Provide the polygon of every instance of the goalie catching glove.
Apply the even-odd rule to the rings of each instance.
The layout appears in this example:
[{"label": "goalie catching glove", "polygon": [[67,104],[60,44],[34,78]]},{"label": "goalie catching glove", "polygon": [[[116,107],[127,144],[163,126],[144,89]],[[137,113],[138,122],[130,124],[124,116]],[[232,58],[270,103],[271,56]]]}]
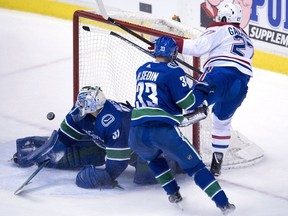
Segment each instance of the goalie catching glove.
[{"label": "goalie catching glove", "polygon": [[183,115],[184,116],[184,120],[181,122],[179,126],[181,127],[185,127],[190,125],[193,124],[197,123],[202,120],[206,118],[208,114],[208,106],[207,101],[204,101],[203,104],[198,107],[194,110],[188,113]]}]

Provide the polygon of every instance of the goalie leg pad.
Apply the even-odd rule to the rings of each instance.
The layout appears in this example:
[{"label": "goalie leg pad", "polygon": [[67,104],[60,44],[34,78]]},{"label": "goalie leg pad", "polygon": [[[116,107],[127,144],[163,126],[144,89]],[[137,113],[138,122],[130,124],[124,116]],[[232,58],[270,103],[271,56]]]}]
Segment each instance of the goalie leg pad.
[{"label": "goalie leg pad", "polygon": [[53,168],[57,168],[58,163],[63,159],[65,155],[67,150],[67,146],[64,144],[58,139],[51,150],[45,155],[44,155],[38,159],[37,158],[37,163],[41,163],[43,160],[44,159],[50,159],[50,161],[46,167]]},{"label": "goalie leg pad", "polygon": [[138,156],[137,160],[135,168],[136,168],[135,173],[134,179],[134,183],[142,185],[147,185],[156,184],[158,183],[154,175],[148,165],[146,161],[145,161],[139,157]]},{"label": "goalie leg pad", "polygon": [[106,154],[104,149],[99,148],[93,141],[80,141],[75,145],[67,148],[64,156],[55,164],[55,168],[60,169],[78,169],[84,167],[82,166],[89,165],[100,166],[105,164],[105,158]]},{"label": "goalie leg pad", "polygon": [[178,163],[174,160],[167,157],[165,157],[168,164],[170,168],[173,175],[180,174],[186,173],[180,168],[180,167]]}]

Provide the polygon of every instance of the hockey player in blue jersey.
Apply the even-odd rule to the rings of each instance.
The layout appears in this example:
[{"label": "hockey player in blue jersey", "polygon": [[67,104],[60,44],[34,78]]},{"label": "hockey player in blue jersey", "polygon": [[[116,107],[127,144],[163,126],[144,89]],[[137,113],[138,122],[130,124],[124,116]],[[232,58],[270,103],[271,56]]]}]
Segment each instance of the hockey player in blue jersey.
[{"label": "hockey player in blue jersey", "polygon": [[202,92],[196,89],[194,92],[197,99],[194,108],[205,99],[209,105],[213,105],[212,112],[212,152],[213,152],[210,172],[215,176],[219,176],[221,172],[221,168],[224,156],[229,146],[231,135],[231,123],[233,115],[240,106],[246,97],[248,90],[248,83],[253,74],[252,64],[252,60],[254,53],[253,43],[248,36],[240,26],[242,15],[242,10],[240,5],[231,3],[222,2],[219,7],[216,21],[208,27],[204,33],[198,38],[194,40],[190,39],[186,39],[177,41],[181,53],[198,57],[208,54],[207,59],[203,67],[204,73],[199,79],[208,85],[202,85]]},{"label": "hockey player in blue jersey", "polygon": [[[127,167],[129,163],[136,167],[134,182],[140,184],[152,184],[157,182],[148,167],[145,171],[145,161],[137,158],[128,145],[128,136],[130,127],[131,113],[131,106],[106,99],[100,87],[96,87],[86,86],[81,89],[78,95],[78,98],[75,104],[63,121],[58,131],[54,131],[50,137],[29,137],[17,140],[17,152],[14,157],[14,161],[21,167],[25,167],[40,163],[47,159],[51,159],[47,167],[63,169],[77,169],[82,168],[79,172],[76,178],[76,183],[79,187],[86,188],[112,188],[118,185],[116,180]],[[105,164],[104,168],[97,168]]]},{"label": "hockey player in blue jersey", "polygon": [[[162,36],[156,40],[154,52],[156,58],[156,62],[147,62],[136,71],[136,88],[135,107],[132,111],[130,132],[129,137],[129,143],[131,147],[142,159],[146,160],[156,179],[168,195],[169,201],[173,203],[179,203],[182,199],[177,182],[172,174],[165,158],[168,157],[178,162],[179,166],[190,176],[194,176],[195,183],[214,201],[216,205],[225,215],[235,209],[234,205],[229,203],[226,195],[215,178],[203,163],[200,156],[189,141],[183,136],[178,127],[184,121],[183,110],[189,111],[195,102],[195,98],[192,90],[187,83],[184,70],[173,61],[177,55],[178,46],[172,38],[166,36]],[[199,86],[203,85],[199,82]]]}]

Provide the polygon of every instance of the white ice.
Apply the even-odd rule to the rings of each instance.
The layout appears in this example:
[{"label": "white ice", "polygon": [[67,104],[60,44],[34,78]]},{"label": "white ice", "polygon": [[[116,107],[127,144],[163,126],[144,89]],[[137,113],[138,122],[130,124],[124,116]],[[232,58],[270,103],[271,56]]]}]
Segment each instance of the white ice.
[{"label": "white ice", "polygon": [[[158,185],[141,187],[132,183],[134,170],[130,168],[119,178],[119,182],[126,189],[100,190],[86,190],[78,188],[74,183],[77,171],[65,171],[45,169],[38,174],[33,181],[21,195],[15,197],[14,192],[37,167],[17,168],[10,160],[15,151],[15,139],[23,137],[37,135],[50,135],[53,129],[57,128],[72,104],[72,22],[43,16],[0,9],[1,28],[0,35],[0,127],[0,143],[1,147],[0,158],[0,216],[19,215],[23,216],[80,215],[86,216],[119,215],[131,216],[138,215],[192,216],[222,215],[209,198],[194,184],[193,180],[185,176],[177,176],[184,199],[183,203],[184,211],[169,203],[165,193]],[[261,147],[265,153],[264,160],[253,166],[239,169],[225,170],[219,179],[221,185],[227,194],[230,201],[236,205],[237,211],[231,215],[264,216],[288,216],[288,114],[287,110],[288,100],[288,76],[262,70],[255,68],[255,74],[249,85],[250,89],[247,99],[235,115],[233,123],[233,127]],[[51,111],[55,112],[56,118],[52,121],[46,120],[46,114]]]}]

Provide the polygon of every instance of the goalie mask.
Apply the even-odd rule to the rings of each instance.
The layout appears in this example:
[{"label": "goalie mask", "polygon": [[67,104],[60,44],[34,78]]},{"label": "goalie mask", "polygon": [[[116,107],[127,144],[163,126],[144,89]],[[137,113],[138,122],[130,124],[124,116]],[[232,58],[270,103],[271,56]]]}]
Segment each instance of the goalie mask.
[{"label": "goalie mask", "polygon": [[84,86],[80,91],[77,97],[76,107],[78,107],[80,116],[84,116],[89,113],[92,113],[102,108],[103,108],[104,105],[106,101],[106,99],[100,87],[96,86],[97,87],[88,86]]},{"label": "goalie mask", "polygon": [[154,53],[155,57],[161,56],[167,58],[171,60],[173,60],[177,57],[178,51],[178,46],[174,39],[170,37],[166,36],[162,36],[158,38],[155,43],[155,48]]},{"label": "goalie mask", "polygon": [[231,3],[222,3],[220,7],[218,9],[218,13],[216,17],[216,21],[219,22],[221,22],[223,17],[225,17],[227,22],[234,23],[240,23],[242,18],[242,10],[240,5]]}]

